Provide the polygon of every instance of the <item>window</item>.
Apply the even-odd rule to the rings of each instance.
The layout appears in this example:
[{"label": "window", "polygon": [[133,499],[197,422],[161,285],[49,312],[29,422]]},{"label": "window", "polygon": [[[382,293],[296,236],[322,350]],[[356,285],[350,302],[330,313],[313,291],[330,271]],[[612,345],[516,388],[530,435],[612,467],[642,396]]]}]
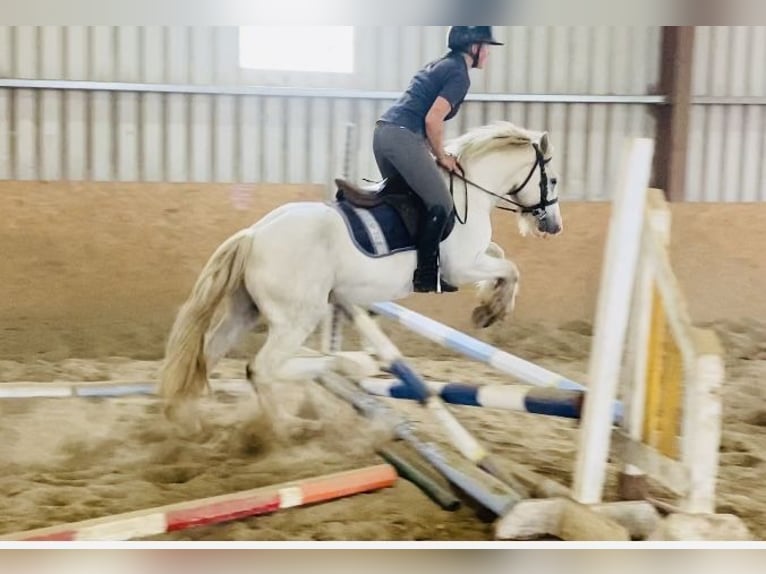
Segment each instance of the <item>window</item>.
[{"label": "window", "polygon": [[289,71],[344,73],[353,73],[353,27],[349,26],[248,26],[239,28],[239,67],[251,69]]}]

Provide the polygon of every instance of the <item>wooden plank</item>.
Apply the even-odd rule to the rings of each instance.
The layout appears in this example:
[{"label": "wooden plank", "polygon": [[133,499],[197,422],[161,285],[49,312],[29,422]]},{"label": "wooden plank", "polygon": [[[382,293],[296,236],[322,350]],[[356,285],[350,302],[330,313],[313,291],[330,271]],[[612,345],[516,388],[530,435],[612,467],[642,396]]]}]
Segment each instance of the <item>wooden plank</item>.
[{"label": "wooden plank", "polygon": [[645,444],[631,440],[628,434],[621,430],[617,429],[612,432],[612,451],[615,458],[627,462],[640,468],[653,478],[677,494],[683,495],[689,490],[689,473],[687,468],[679,462],[664,456],[653,448]]}]

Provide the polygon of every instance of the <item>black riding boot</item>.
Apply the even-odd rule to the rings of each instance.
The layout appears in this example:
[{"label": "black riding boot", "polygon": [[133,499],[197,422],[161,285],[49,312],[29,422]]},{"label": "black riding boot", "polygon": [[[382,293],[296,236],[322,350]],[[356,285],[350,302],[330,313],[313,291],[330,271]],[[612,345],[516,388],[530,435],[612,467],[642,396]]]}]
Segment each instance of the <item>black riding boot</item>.
[{"label": "black riding boot", "polygon": [[440,284],[442,292],[452,292],[457,291],[457,287],[443,281],[439,282],[439,247],[447,221],[448,214],[440,207],[432,207],[426,213],[419,233],[417,249],[417,266],[413,278],[414,292],[437,292]]}]

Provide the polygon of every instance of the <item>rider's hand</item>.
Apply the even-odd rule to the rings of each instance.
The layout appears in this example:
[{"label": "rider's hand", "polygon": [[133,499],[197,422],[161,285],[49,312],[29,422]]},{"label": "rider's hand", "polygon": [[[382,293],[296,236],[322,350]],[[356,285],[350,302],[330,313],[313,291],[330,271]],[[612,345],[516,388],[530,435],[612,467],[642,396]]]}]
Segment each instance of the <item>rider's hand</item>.
[{"label": "rider's hand", "polygon": [[438,160],[439,165],[440,165],[450,172],[459,172],[459,166],[456,158],[449,154],[443,154]]}]

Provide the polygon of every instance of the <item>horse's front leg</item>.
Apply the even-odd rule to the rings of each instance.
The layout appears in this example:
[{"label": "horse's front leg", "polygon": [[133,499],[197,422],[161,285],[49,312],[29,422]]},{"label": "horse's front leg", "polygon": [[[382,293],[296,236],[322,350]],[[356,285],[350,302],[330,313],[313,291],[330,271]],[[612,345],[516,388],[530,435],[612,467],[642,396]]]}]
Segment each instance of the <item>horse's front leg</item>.
[{"label": "horse's front leg", "polygon": [[496,243],[491,243],[482,257],[499,260],[508,266],[509,271],[507,276],[502,276],[480,281],[478,287],[478,295],[479,303],[473,312],[472,317],[473,324],[477,327],[483,328],[503,319],[513,311],[519,287],[519,271],[516,265],[511,261],[506,259],[503,251]]},{"label": "horse's front leg", "polygon": [[518,290],[519,280],[519,272],[517,266],[509,260],[505,259],[503,250],[496,243],[491,243],[486,251],[475,258],[471,266],[467,266],[454,270],[451,278],[457,280],[459,284],[478,283],[478,296],[479,302],[472,312],[472,323],[479,328],[485,328],[504,318],[513,311]]}]

